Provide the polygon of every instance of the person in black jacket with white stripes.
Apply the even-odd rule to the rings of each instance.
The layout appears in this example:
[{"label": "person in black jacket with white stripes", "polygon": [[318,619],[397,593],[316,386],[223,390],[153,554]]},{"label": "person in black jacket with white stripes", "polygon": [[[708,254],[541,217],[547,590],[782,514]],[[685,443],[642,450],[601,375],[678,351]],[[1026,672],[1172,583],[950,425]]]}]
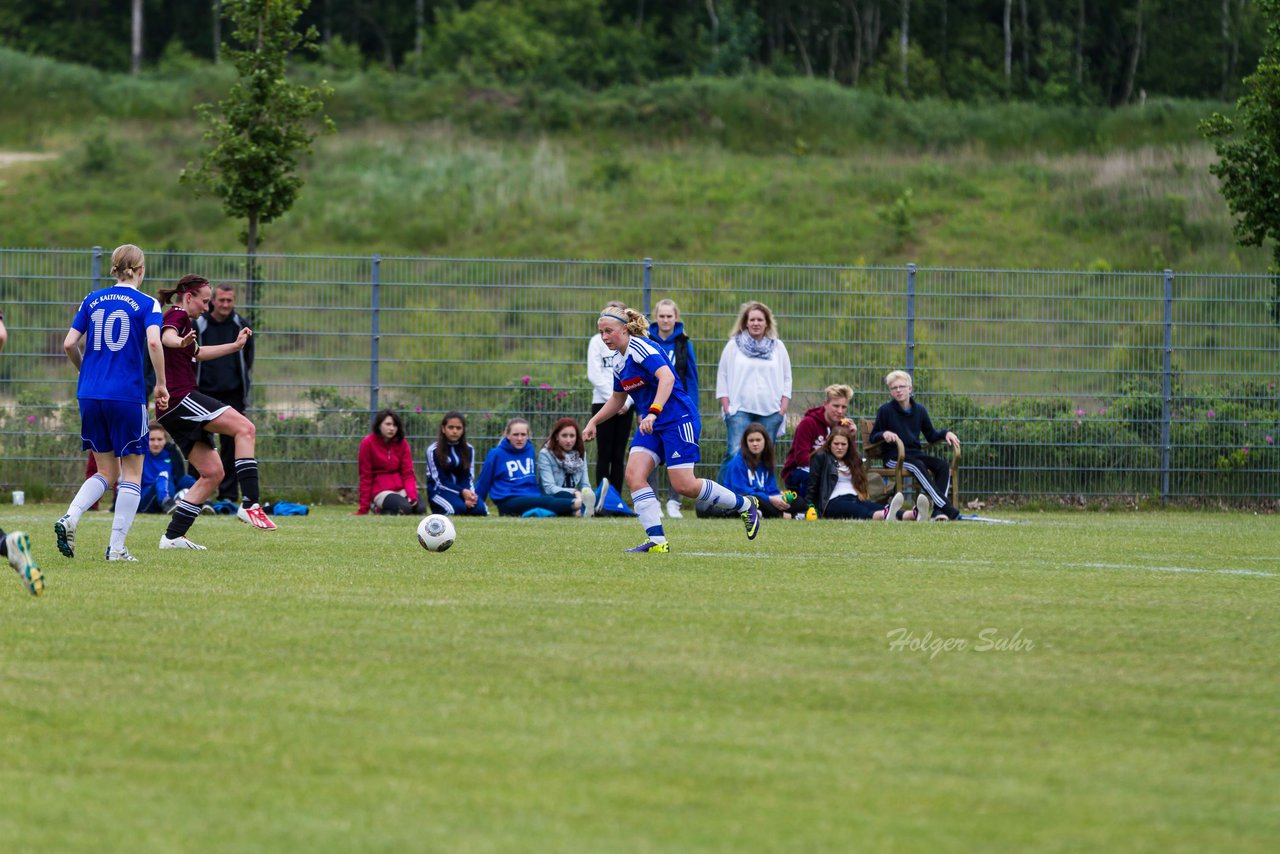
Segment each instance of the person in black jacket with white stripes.
[{"label": "person in black jacket with white stripes", "polygon": [[[240,351],[198,364],[196,370],[198,387],[201,392],[245,415],[251,402],[251,387],[255,348],[254,342],[251,337]],[[200,347],[236,342],[241,330],[249,325],[235,310],[235,289],[233,283],[221,282],[216,285],[212,302],[208,311],[196,319],[195,324]],[[218,488],[218,500],[239,501],[239,489],[236,475],[234,443],[229,436],[222,436],[219,452],[223,464],[224,478]]]},{"label": "person in black jacket with white stripes", "polygon": [[904,371],[894,370],[886,376],[885,381],[892,399],[879,408],[869,439],[872,444],[883,441],[883,457],[886,467],[893,468],[897,466],[895,439],[901,439],[905,451],[903,465],[917,481],[934,508],[933,517],[935,521],[955,520],[960,512],[950,502],[950,469],[943,460],[924,454],[921,442],[922,435],[929,443],[944,440],[954,448],[960,448],[960,440],[952,431],[934,428],[926,408],[912,398],[913,384],[911,376]]}]

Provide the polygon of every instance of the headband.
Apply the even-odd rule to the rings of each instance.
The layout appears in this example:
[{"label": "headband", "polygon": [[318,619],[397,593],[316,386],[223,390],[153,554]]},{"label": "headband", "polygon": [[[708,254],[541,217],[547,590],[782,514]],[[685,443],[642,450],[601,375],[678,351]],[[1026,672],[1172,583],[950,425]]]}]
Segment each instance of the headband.
[{"label": "headband", "polygon": [[599,318],[607,318],[615,320],[624,325],[628,325],[629,321],[623,317],[607,312],[602,312]]}]

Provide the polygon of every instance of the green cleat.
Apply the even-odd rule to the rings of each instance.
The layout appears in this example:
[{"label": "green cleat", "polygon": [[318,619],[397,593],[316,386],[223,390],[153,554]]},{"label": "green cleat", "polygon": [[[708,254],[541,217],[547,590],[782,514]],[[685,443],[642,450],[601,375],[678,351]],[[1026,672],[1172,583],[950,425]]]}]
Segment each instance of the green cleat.
[{"label": "green cleat", "polygon": [[759,509],[759,500],[754,496],[747,496],[748,507],[741,515],[746,531],[748,540],[754,540],[760,530],[762,514]]},{"label": "green cleat", "polygon": [[24,532],[16,531],[9,534],[5,537],[8,560],[14,569],[22,579],[24,584],[32,595],[41,596],[45,588],[42,574],[32,556],[30,550],[29,538]]},{"label": "green cleat", "polygon": [[668,554],[670,551],[669,543],[656,543],[652,541],[648,541],[642,545],[625,550],[625,553]]}]

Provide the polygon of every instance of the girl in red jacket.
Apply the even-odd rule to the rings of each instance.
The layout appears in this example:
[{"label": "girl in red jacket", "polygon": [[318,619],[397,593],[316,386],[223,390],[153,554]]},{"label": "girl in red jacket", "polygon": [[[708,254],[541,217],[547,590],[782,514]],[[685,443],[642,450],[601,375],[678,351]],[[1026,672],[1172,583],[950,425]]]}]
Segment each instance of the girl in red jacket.
[{"label": "girl in red jacket", "polygon": [[418,495],[413,458],[408,441],[404,437],[403,423],[399,415],[391,409],[383,409],[373,418],[371,433],[362,440],[358,454],[359,488],[359,504],[357,515],[367,514],[371,508],[376,512],[392,515],[425,512]]}]

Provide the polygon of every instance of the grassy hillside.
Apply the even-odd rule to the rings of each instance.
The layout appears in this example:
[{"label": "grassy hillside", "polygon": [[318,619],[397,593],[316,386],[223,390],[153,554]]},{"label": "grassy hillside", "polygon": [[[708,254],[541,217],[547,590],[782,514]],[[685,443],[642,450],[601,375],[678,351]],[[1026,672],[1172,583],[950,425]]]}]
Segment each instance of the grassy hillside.
[{"label": "grassy hillside", "polygon": [[[1013,105],[975,106],[900,102],[815,82],[762,79],[689,81],[595,95],[470,90],[460,85],[368,75],[341,80],[331,108],[341,132],[319,141],[296,209],[267,229],[265,251],[682,259],[1042,267],[1263,269],[1266,254],[1234,247],[1227,213],[1208,170],[1213,154],[1198,140],[1194,123],[1215,105],[1163,102],[1117,112]],[[214,97],[228,82],[224,71],[206,68],[172,69],[165,78],[132,80],[0,50],[0,149],[57,153],[56,159],[0,166],[0,210],[6,246],[81,246],[132,241],[151,247],[235,250],[240,224],[225,220],[215,199],[199,199],[177,183],[177,170],[198,156],[201,143],[190,105]]]}]

